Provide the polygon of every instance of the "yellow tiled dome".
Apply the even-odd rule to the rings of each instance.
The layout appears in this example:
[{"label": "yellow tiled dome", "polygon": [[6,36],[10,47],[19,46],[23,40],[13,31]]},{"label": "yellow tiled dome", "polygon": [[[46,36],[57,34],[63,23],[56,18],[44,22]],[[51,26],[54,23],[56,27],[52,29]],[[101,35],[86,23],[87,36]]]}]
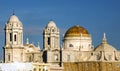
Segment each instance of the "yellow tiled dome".
[{"label": "yellow tiled dome", "polygon": [[81,35],[84,36],[88,36],[89,35],[88,31],[84,28],[80,26],[74,26],[69,29],[67,31],[64,37],[80,37]]}]

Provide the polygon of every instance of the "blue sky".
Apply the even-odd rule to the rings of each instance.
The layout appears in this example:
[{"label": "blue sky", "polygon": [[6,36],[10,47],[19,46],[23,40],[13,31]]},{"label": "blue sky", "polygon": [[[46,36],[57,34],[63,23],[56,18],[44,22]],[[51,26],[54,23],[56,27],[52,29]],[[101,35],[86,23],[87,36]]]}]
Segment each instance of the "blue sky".
[{"label": "blue sky", "polygon": [[[37,44],[37,42],[41,42],[40,43],[41,48],[43,44],[42,33],[42,32],[44,28],[51,19],[54,21],[60,30],[60,35],[65,34],[66,30],[71,27],[75,25],[79,25],[82,26],[87,29],[92,36],[92,42],[94,46],[96,46],[101,43],[104,31],[106,33],[107,37],[108,43],[114,46],[116,49],[120,49],[120,33],[119,29],[120,25],[120,0],[1,0],[0,3],[0,50],[2,52],[2,48],[4,45],[4,29],[3,31],[6,22],[12,14],[14,8],[15,13],[23,24],[24,28],[24,44],[27,36],[28,37],[31,43]],[[1,52],[0,56],[2,56],[2,54]]]}]

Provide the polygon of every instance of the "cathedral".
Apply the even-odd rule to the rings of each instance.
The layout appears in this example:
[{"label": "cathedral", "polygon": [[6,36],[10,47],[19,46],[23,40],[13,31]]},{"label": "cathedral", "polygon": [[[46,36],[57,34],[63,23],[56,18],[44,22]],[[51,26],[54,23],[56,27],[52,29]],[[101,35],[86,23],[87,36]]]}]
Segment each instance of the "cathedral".
[{"label": "cathedral", "polygon": [[[63,36],[62,40],[62,44],[60,44],[60,31],[54,21],[49,21],[47,25],[45,27],[43,31],[43,49],[40,49],[39,42],[37,47],[33,44],[29,43],[29,39],[27,37],[26,42],[26,44],[23,44],[23,24],[15,14],[13,14],[8,20],[5,25],[5,29],[4,27],[5,33],[5,44],[3,50],[4,48],[4,63],[9,63],[20,62],[27,63],[31,62],[38,63],[47,63],[51,64],[51,71],[119,71],[120,69],[120,51],[116,50],[116,48],[111,45],[107,42],[107,38],[105,33],[103,34],[103,38],[100,44],[96,47],[95,48],[92,44],[92,40],[91,35],[88,31],[88,30],[81,26],[77,25],[70,27]],[[52,67],[56,67],[56,70],[52,70]],[[61,45],[63,46],[60,46]],[[57,70],[58,69],[60,70]]]}]

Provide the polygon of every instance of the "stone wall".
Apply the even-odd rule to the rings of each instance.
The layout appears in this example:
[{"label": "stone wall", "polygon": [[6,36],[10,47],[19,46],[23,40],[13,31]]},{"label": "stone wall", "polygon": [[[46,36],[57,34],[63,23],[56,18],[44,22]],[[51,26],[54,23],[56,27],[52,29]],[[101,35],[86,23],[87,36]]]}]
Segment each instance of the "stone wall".
[{"label": "stone wall", "polygon": [[74,63],[68,62],[70,63],[65,62],[67,63],[63,63],[64,69],[64,71],[119,71],[120,69],[120,62],[78,62]]}]

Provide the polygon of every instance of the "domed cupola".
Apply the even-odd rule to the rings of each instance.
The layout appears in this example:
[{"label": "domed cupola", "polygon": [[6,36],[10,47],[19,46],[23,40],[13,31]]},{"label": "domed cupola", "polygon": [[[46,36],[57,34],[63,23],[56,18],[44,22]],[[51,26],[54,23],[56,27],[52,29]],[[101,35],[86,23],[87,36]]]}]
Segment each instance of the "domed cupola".
[{"label": "domed cupola", "polygon": [[98,56],[96,57],[100,59],[97,60],[104,61],[115,61],[116,59],[116,53],[117,51],[114,47],[107,43],[106,34],[104,32],[104,36],[101,44],[96,47],[94,51],[99,54],[97,54]]},{"label": "domed cupola", "polygon": [[71,50],[84,51],[91,51],[92,50],[92,46],[91,41],[92,43],[91,36],[87,30],[85,28],[78,25],[76,26],[72,26],[74,27],[69,28],[65,34],[65,36],[63,38],[63,48],[66,49]]},{"label": "domed cupola", "polygon": [[18,22],[19,20],[17,16],[16,15],[12,15],[9,19],[8,21],[11,22]]},{"label": "domed cupola", "polygon": [[113,46],[107,43],[106,34],[104,32],[104,36],[102,42],[102,43],[95,48],[95,51],[101,51],[108,52],[112,52],[117,51]]},{"label": "domed cupola", "polygon": [[51,20],[52,21],[49,21],[46,27],[56,27],[56,26],[55,22]]},{"label": "domed cupola", "polygon": [[67,31],[64,37],[80,37],[81,35],[84,36],[88,36],[89,35],[88,31],[84,28],[78,25],[76,26],[74,26],[67,30]]},{"label": "domed cupola", "polygon": [[21,30],[23,26],[21,22],[15,14],[13,14],[8,20],[6,26],[5,25],[6,29],[13,28],[21,28]]}]

